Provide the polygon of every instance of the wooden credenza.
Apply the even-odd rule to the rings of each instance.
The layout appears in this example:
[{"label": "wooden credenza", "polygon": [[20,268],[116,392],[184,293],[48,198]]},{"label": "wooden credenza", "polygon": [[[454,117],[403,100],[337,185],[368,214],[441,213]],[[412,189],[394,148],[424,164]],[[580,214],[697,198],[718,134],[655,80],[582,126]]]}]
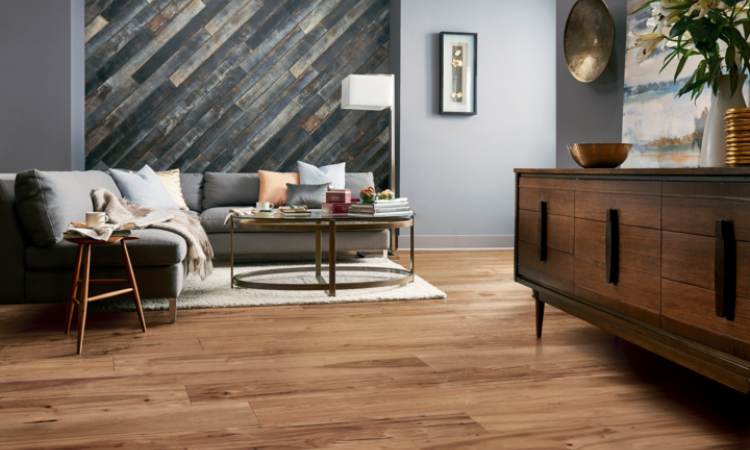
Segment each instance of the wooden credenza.
[{"label": "wooden credenza", "polygon": [[515,255],[515,280],[533,289],[536,303],[537,336],[541,337],[544,309],[546,302],[616,335],[745,393],[750,392],[750,169],[717,168],[708,169],[517,169]]}]

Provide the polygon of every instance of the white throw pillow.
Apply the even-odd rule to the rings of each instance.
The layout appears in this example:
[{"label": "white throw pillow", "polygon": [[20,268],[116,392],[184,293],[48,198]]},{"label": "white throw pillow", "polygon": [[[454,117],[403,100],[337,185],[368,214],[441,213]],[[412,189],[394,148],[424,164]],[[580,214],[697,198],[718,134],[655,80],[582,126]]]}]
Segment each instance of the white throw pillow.
[{"label": "white throw pillow", "polygon": [[172,198],[179,207],[180,209],[187,210],[189,209],[184,198],[181,186],[180,171],[179,169],[174,169],[170,170],[156,172],[163,185]]},{"label": "white throw pillow", "polygon": [[109,169],[108,173],[113,178],[124,198],[140,206],[155,209],[179,209],[179,205],[174,201],[156,173],[147,165],[137,172],[119,169]]},{"label": "white throw pillow", "polygon": [[300,184],[307,185],[318,185],[328,183],[332,189],[345,189],[346,167],[346,162],[319,167],[314,165],[300,161],[298,161],[298,171],[300,178]]}]

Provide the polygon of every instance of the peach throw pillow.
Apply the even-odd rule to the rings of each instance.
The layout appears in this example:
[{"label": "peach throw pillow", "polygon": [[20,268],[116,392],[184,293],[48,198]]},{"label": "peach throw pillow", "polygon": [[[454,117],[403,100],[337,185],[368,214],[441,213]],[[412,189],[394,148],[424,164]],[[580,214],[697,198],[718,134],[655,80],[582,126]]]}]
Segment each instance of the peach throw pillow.
[{"label": "peach throw pillow", "polygon": [[294,184],[299,184],[299,174],[295,172],[288,173],[259,170],[258,172],[260,184],[259,193],[259,201],[267,201],[272,203],[277,206],[286,204],[288,195],[287,188],[287,183]]}]

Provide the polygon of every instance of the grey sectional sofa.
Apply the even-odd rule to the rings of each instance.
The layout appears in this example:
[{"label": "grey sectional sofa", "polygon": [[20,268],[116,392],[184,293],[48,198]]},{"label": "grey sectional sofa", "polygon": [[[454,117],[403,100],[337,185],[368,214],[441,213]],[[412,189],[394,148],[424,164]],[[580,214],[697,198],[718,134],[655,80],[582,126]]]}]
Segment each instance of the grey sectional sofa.
[{"label": "grey sectional sofa", "polygon": [[[75,246],[61,239],[62,232],[70,221],[82,219],[85,212],[92,209],[90,191],[95,188],[104,187],[119,195],[119,190],[109,175],[100,171],[79,172],[37,172],[41,178],[18,177],[26,181],[17,183],[16,174],[0,174],[0,249],[4,262],[0,277],[0,303],[45,302],[58,302],[65,300],[70,284]],[[214,247],[217,260],[227,259],[229,252],[229,229],[223,223],[229,208],[255,205],[260,183],[256,174],[209,173],[202,174],[181,174],[183,194],[190,209],[198,213]],[[139,239],[128,244],[143,298],[178,298],[185,279],[184,260],[187,253],[186,242],[177,235],[163,230],[146,229],[133,232]],[[235,236],[235,253],[238,260],[296,260],[313,257],[314,236],[307,233],[282,233],[241,230]],[[341,232],[336,238],[339,252],[367,251],[382,252],[389,246],[388,232]],[[93,257],[96,274],[104,276],[114,275],[122,269],[119,249],[114,246],[96,248]],[[347,174],[347,186],[355,192],[372,183],[372,174],[366,173]]]}]

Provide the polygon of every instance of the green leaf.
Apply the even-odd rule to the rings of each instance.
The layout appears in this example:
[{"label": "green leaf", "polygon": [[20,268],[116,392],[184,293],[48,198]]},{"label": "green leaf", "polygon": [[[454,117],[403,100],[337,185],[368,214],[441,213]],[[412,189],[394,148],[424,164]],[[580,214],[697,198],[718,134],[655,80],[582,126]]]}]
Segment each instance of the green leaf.
[{"label": "green leaf", "polygon": [[684,68],[686,63],[689,58],[690,54],[683,54],[682,58],[679,61],[674,76],[674,82],[676,82],[679,77],[680,74]]}]

